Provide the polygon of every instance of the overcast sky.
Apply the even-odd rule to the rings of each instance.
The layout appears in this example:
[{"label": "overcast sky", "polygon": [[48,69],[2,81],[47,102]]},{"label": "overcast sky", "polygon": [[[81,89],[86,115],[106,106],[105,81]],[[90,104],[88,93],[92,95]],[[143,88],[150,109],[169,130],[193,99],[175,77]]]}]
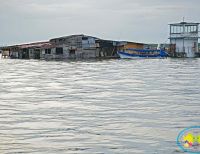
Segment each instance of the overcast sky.
[{"label": "overcast sky", "polygon": [[0,0],[0,45],[6,45],[36,41],[47,40],[51,38],[56,37],[74,34],[83,34],[90,35],[105,39],[121,40],[125,40],[148,43],[154,43],[167,42],[168,34],[168,23],[181,22],[184,16],[186,21],[200,22],[200,0]]}]

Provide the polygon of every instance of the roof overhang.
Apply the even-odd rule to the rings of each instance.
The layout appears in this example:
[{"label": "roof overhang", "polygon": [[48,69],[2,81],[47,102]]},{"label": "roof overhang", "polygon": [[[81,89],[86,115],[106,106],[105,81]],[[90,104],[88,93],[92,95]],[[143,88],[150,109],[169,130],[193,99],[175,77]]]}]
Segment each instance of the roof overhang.
[{"label": "roof overhang", "polygon": [[184,26],[182,25],[189,26],[198,26],[200,23],[196,23],[188,22],[182,22],[178,23],[168,24],[171,26]]}]

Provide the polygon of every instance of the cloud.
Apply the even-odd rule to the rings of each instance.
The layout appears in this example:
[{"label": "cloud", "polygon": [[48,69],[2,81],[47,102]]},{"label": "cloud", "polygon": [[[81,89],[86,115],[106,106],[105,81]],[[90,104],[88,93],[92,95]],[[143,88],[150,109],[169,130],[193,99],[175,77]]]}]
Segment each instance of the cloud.
[{"label": "cloud", "polygon": [[142,42],[148,43],[149,42],[162,42],[167,40],[168,36],[168,24],[172,22],[180,22],[185,15],[186,20],[198,22],[199,18],[200,10],[198,7],[200,4],[199,0],[154,0],[98,0],[0,0],[1,3],[0,8],[0,33],[2,37],[0,39],[0,45],[33,41],[38,40],[47,40],[53,37],[81,33],[83,33],[107,39],[118,39]]}]

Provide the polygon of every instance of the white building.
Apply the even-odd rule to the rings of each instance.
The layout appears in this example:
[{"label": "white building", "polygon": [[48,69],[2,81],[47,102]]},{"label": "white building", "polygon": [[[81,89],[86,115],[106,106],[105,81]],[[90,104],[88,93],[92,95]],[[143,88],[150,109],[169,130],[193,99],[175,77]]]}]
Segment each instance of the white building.
[{"label": "white building", "polygon": [[171,51],[175,57],[195,57],[198,53],[198,40],[199,36],[198,35],[199,27],[199,23],[192,23],[182,22],[180,23],[170,24],[170,37]]}]

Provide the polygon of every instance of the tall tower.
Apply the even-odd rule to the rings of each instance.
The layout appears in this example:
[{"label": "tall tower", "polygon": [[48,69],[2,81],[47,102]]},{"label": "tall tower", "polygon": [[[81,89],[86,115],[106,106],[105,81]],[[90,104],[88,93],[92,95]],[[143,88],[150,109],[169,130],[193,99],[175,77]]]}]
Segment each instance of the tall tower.
[{"label": "tall tower", "polygon": [[198,53],[198,43],[199,35],[198,37],[199,27],[199,23],[192,23],[182,22],[180,23],[170,24],[170,46],[171,54],[175,57],[188,57],[188,58],[192,57],[196,57],[196,56]]}]

